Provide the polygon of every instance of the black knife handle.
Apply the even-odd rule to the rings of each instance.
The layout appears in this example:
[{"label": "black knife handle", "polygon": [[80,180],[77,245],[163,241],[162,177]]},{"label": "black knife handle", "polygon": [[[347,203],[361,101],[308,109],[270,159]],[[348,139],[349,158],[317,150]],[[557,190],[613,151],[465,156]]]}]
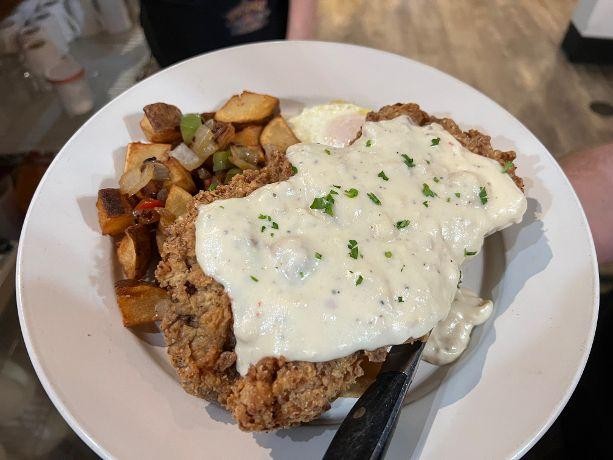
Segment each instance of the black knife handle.
[{"label": "black knife handle", "polygon": [[373,460],[382,458],[388,443],[389,438],[394,430],[403,401],[412,379],[404,373],[397,371],[380,374],[375,381],[365,392],[356,403],[339,428],[323,458],[325,460],[356,460],[369,459]]}]

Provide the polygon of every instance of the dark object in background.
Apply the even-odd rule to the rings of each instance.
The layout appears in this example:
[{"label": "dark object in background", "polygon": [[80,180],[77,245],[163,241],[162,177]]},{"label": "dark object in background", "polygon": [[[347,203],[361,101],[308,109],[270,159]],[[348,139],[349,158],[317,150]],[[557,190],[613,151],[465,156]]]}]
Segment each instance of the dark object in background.
[{"label": "dark object in background", "polygon": [[13,249],[13,245],[11,243],[8,239],[2,238],[0,236],[0,255],[5,254],[12,250]]},{"label": "dark object in background", "polygon": [[613,64],[613,39],[583,37],[571,21],[561,46],[570,61],[575,63]]},{"label": "dark object in background", "polygon": [[162,67],[166,67],[184,59],[210,51],[230,46],[259,41],[284,39],[286,35],[289,4],[288,0],[141,0],[141,23],[153,55]]},{"label": "dark object in background", "polygon": [[613,116],[613,105],[607,102],[603,101],[593,101],[590,105],[590,109],[595,113],[599,115],[604,117],[608,117]]}]

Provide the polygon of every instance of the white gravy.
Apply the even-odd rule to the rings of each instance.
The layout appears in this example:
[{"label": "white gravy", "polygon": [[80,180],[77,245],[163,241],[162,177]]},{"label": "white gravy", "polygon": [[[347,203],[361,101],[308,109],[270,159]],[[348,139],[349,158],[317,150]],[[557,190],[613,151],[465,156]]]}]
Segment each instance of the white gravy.
[{"label": "white gravy", "polygon": [[223,284],[232,301],[238,370],[244,376],[251,365],[268,356],[316,362],[344,357],[358,350],[372,350],[424,335],[448,315],[457,290],[462,261],[480,250],[485,236],[520,220],[526,208],[525,197],[497,162],[469,152],[438,124],[416,127],[404,116],[393,120],[365,123],[362,137],[349,147],[333,148],[318,144],[298,144],[289,148],[286,156],[298,170],[289,180],[264,186],[245,198],[220,200],[200,207],[196,225],[196,255],[202,270]]},{"label": "white gravy", "polygon": [[493,303],[489,300],[484,300],[468,289],[461,288],[457,291],[448,316],[434,327],[426,344],[422,358],[431,364],[440,365],[448,364],[456,360],[465,350],[469,344],[471,332],[474,326],[483,324],[490,316],[493,310]]}]

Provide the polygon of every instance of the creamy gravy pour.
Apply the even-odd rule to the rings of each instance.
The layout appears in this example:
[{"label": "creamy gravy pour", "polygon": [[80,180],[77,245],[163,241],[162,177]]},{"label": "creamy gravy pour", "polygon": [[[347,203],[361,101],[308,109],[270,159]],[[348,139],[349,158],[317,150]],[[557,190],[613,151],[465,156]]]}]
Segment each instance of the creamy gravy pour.
[{"label": "creamy gravy pour", "polygon": [[284,356],[288,359],[318,362],[344,357],[360,349],[371,350],[422,336],[448,316],[460,277],[460,267],[465,258],[480,250],[485,236],[522,219],[527,200],[498,163],[470,152],[439,125],[415,126],[404,116],[393,120],[365,123],[362,137],[351,146],[337,149],[318,144],[299,144],[288,149],[287,156],[298,172],[287,181],[264,186],[245,198],[220,200],[200,207],[196,225],[196,255],[202,270],[223,284],[232,301],[238,372],[245,375],[250,365],[267,356]]},{"label": "creamy gravy pour", "polygon": [[456,360],[465,350],[469,344],[471,332],[474,326],[483,324],[490,316],[493,310],[493,303],[489,300],[484,300],[468,289],[459,288],[451,305],[450,311],[446,318],[438,323],[432,331],[424,349],[423,359],[431,364],[440,365],[448,364]]}]

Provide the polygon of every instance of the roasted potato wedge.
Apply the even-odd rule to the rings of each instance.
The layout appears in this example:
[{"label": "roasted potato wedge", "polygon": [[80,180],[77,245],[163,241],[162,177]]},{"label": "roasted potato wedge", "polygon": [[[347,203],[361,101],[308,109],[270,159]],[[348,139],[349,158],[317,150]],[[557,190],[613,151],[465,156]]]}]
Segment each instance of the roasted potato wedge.
[{"label": "roasted potato wedge", "polygon": [[279,101],[276,97],[244,91],[239,95],[232,96],[215,114],[215,119],[224,122],[240,124],[263,124],[269,119],[278,111]]},{"label": "roasted potato wedge", "polygon": [[166,162],[169,158],[169,153],[171,149],[171,144],[159,143],[149,143],[133,142],[128,144],[126,151],[126,154],[124,166],[124,172],[135,167],[139,167],[142,165],[143,161],[149,158],[155,158],[161,162]]},{"label": "roasted potato wedge", "polygon": [[159,102],[147,105],[143,109],[145,115],[141,121],[140,125],[147,138],[152,142],[171,143],[171,144],[180,142],[182,138],[180,130],[180,125],[182,113],[176,106]]},{"label": "roasted potato wedge", "polygon": [[175,185],[180,187],[190,193],[196,193],[196,186],[192,177],[189,171],[184,168],[179,161],[171,157],[163,163],[168,167],[170,175],[170,179],[167,184],[168,186]]},{"label": "roasted potato wedge", "polygon": [[173,105],[160,102],[157,103],[149,104],[142,109],[155,132],[159,132],[176,129],[179,129],[182,113],[180,109]]},{"label": "roasted potato wedge", "polygon": [[116,250],[118,259],[126,278],[131,279],[140,279],[146,274],[151,260],[152,252],[152,235],[149,227],[144,225],[134,225],[127,228],[123,237],[118,244]]},{"label": "roasted potato wedge", "polygon": [[290,146],[300,142],[282,116],[276,116],[263,128],[259,141],[263,145],[272,145],[276,146],[278,150],[284,153],[287,149]]},{"label": "roasted potato wedge", "polygon": [[251,125],[244,128],[236,133],[232,142],[237,145],[250,146],[255,146],[259,144],[260,134],[262,133],[263,127],[258,125]]},{"label": "roasted potato wedge", "polygon": [[134,217],[132,212],[132,208],[126,196],[121,194],[120,189],[107,188],[99,190],[96,206],[98,211],[98,218],[102,234],[115,236],[121,234],[127,228],[134,224]]},{"label": "roasted potato wedge", "polygon": [[140,126],[148,141],[156,143],[165,143],[176,144],[180,143],[182,138],[181,133],[174,130],[172,131],[155,132],[149,121],[147,117],[143,117],[140,122]]},{"label": "roasted potato wedge", "polygon": [[156,304],[167,301],[168,295],[165,290],[149,282],[132,280],[120,280],[115,283],[115,291],[119,308],[121,312],[124,326],[131,327],[154,322],[158,319],[156,312]]},{"label": "roasted potato wedge", "polygon": [[180,187],[172,185],[169,190],[165,205],[165,209],[171,213],[176,217],[179,217],[187,212],[188,206],[192,199],[192,195]]}]

